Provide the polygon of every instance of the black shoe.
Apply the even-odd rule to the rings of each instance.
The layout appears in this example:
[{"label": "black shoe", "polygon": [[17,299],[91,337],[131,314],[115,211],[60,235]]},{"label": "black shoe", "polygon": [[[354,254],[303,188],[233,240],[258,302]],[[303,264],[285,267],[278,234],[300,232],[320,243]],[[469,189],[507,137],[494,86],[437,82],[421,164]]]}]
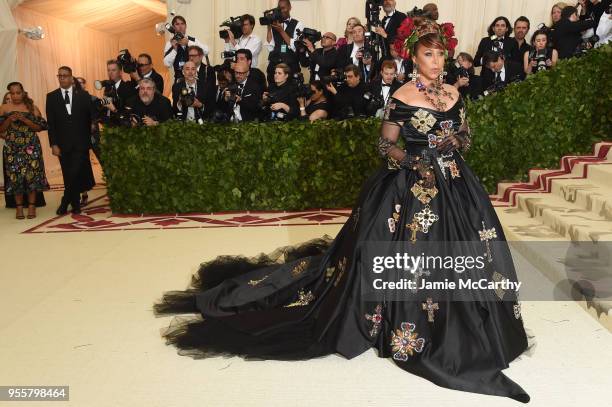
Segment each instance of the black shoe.
[{"label": "black shoe", "polygon": [[72,208],[71,213],[74,214],[81,214],[81,210],[80,205],[72,205]]},{"label": "black shoe", "polygon": [[66,204],[62,203],[58,208],[56,211],[56,214],[62,216],[60,215],[65,215],[68,213],[67,206]]}]

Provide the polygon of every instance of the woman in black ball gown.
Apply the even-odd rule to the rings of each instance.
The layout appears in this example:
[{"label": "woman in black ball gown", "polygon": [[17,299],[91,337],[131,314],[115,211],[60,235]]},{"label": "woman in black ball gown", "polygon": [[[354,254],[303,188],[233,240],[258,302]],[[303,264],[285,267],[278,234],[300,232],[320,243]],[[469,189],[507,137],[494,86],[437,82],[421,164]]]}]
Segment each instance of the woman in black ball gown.
[{"label": "woman in black ball gown", "polygon": [[[475,295],[472,301],[458,301],[440,296],[424,302],[406,301],[366,300],[362,295],[363,245],[371,241],[393,243],[456,241],[497,242],[487,270],[490,281],[498,278],[516,281],[516,275],[502,229],[487,194],[459,153],[469,148],[470,139],[463,102],[455,88],[441,83],[447,44],[444,30],[434,22],[406,20],[402,27],[411,34],[405,42],[416,68],[412,80],[393,94],[386,109],[378,146],[386,162],[365,184],[349,219],[333,241],[319,239],[299,246],[282,248],[270,255],[251,258],[223,256],[202,265],[188,290],[167,292],[155,306],[156,315],[197,313],[196,317],[176,317],[164,334],[168,344],[176,345],[180,354],[196,358],[231,354],[253,359],[300,360],[336,353],[350,359],[374,347],[380,357],[391,358],[397,366],[447,388],[512,398],[527,403],[530,397],[521,387],[502,373],[509,363],[526,350],[528,345],[518,302],[489,296]],[[401,135],[406,149],[395,146]]]}]

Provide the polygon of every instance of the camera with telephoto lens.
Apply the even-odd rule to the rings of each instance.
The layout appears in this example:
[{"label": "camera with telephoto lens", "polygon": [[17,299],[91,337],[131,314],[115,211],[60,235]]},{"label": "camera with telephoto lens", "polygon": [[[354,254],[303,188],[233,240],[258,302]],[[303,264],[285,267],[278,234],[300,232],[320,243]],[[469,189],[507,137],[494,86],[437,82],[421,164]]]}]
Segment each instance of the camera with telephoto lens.
[{"label": "camera with telephoto lens", "polygon": [[366,0],[365,7],[365,14],[367,21],[367,25],[370,27],[377,27],[381,25],[380,14],[381,6],[382,8],[385,0]]},{"label": "camera with telephoto lens", "polygon": [[370,92],[366,92],[363,97],[366,101],[366,111],[368,116],[374,116],[378,110],[384,107],[384,100],[382,95]]},{"label": "camera with telephoto lens", "polygon": [[173,38],[172,39],[178,42],[185,38],[185,35],[180,32],[176,31],[174,27],[169,23],[166,23],[164,27],[169,33],[173,34]]},{"label": "camera with telephoto lens", "polygon": [[132,73],[136,71],[138,66],[137,61],[131,55],[128,49],[124,49],[119,52],[117,57],[117,61],[119,65],[125,73]]},{"label": "camera with telephoto lens", "polygon": [[142,116],[138,115],[139,114],[134,113],[130,107],[126,107],[120,111],[116,115],[115,120],[118,125],[123,127],[144,126],[145,124]]},{"label": "camera with telephoto lens", "polygon": [[263,16],[264,17],[260,17],[259,21],[260,25],[265,26],[271,25],[271,24],[275,22],[279,22],[283,21],[283,18],[282,13],[280,8],[276,7],[276,8],[264,11]]},{"label": "camera with telephoto lens", "polygon": [[113,93],[114,82],[110,80],[94,80],[94,86],[96,90],[100,90],[104,89],[104,96],[100,98],[95,98],[93,103],[95,107],[99,109],[112,103],[117,107],[119,106],[119,101],[115,91]]},{"label": "camera with telephoto lens", "polygon": [[536,65],[533,69],[536,73],[547,69],[548,68],[546,63],[547,59],[547,52],[545,48],[541,50],[531,50],[529,54],[529,58],[531,62],[536,62]]},{"label": "camera with telephoto lens", "polygon": [[346,77],[346,76],[343,72],[325,76],[324,75],[321,79],[325,85],[332,84],[337,88],[338,87],[345,83]]},{"label": "camera with telephoto lens", "polygon": [[594,35],[590,37],[582,40],[582,41],[578,46],[574,54],[574,56],[578,56],[579,57],[583,55],[588,51],[593,48],[596,43],[601,39],[598,35]]},{"label": "camera with telephoto lens", "polygon": [[303,73],[299,72],[299,73],[294,74],[294,81],[296,85],[297,89],[296,90],[296,97],[299,98],[303,98],[308,99],[312,96],[312,92],[310,86],[310,85],[304,83],[304,78]]},{"label": "camera with telephoto lens", "polygon": [[[232,33],[235,38],[240,38],[242,35],[242,16],[236,17],[231,17],[220,24],[220,27],[227,27]],[[221,39],[225,39],[229,38],[229,34],[228,34],[227,30],[220,30],[219,35]]]},{"label": "camera with telephoto lens", "polygon": [[189,88],[185,87],[180,90],[180,93],[179,98],[181,106],[186,107],[190,107],[194,104],[195,100],[195,95],[194,91]]},{"label": "camera with telephoto lens", "polygon": [[505,82],[496,82],[488,88],[483,92],[483,95],[486,96],[499,92],[506,88],[509,85],[513,83],[517,83],[521,81],[521,79],[520,75],[516,75]]},{"label": "camera with telephoto lens", "polygon": [[228,93],[230,93],[228,101],[230,103],[235,103],[237,99],[237,96],[239,91],[238,84],[234,83],[232,83],[227,86],[225,90],[230,92]]},{"label": "camera with telephoto lens", "polygon": [[296,29],[297,37],[295,42],[296,50],[299,52],[304,52],[308,49],[304,41],[306,39],[310,41],[313,45],[317,42],[321,40],[322,36],[321,32],[314,29],[309,28],[305,28],[302,30]]}]

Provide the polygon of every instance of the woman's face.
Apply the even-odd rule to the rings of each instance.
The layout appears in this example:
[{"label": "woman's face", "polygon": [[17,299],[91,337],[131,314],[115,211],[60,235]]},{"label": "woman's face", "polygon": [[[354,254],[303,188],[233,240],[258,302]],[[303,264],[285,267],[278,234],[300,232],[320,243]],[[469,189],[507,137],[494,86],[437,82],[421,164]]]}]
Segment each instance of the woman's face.
[{"label": "woman's face", "polygon": [[534,40],[534,43],[536,50],[543,50],[547,45],[547,36],[544,34],[538,34]]},{"label": "woman's face", "polygon": [[429,81],[435,80],[443,72],[445,63],[445,50],[434,48],[427,48],[419,45],[415,56],[412,61],[418,65],[418,71],[422,78],[424,78]]},{"label": "woman's face", "polygon": [[275,71],[274,76],[274,80],[277,85],[281,85],[285,83],[287,81],[288,75],[288,74],[284,72],[282,68],[276,68]]},{"label": "woman's face", "polygon": [[465,69],[469,69],[472,67],[472,63],[462,57],[458,57],[457,60],[457,61],[460,65],[462,67]]},{"label": "woman's face", "polygon": [[559,6],[554,6],[552,9],[551,14],[551,18],[554,24],[560,20],[561,16],[561,8],[557,7]]},{"label": "woman's face", "polygon": [[347,21],[346,29],[350,31],[352,31],[353,27],[357,24],[357,20],[353,18],[352,18]]},{"label": "woman's face", "polygon": [[14,85],[9,88],[9,93],[11,100],[13,104],[21,104],[23,100],[23,92],[20,86],[18,85]]},{"label": "woman's face", "polygon": [[579,19],[577,13],[573,13],[569,18],[569,20],[573,22],[577,22]]},{"label": "woman's face", "polygon": [[2,103],[3,104],[11,104],[11,101],[10,92],[7,92],[4,97]]},{"label": "woman's face", "polygon": [[494,32],[496,36],[500,37],[505,36],[508,30],[508,26],[504,20],[499,20],[495,23],[494,28]]},{"label": "woman's face", "polygon": [[312,93],[311,99],[312,101],[316,101],[319,100],[322,94],[322,91],[320,91],[314,86],[310,86],[310,89]]}]

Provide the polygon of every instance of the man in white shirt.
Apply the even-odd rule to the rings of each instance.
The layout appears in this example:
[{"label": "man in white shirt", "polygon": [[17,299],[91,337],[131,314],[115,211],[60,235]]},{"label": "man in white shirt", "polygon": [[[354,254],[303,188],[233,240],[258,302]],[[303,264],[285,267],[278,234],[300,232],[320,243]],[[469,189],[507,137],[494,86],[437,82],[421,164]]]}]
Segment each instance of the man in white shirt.
[{"label": "man in white shirt", "polygon": [[598,26],[596,30],[596,34],[600,39],[595,45],[595,47],[599,47],[608,43],[612,38],[612,7],[609,7],[607,11],[603,13],[600,19]]},{"label": "man in white shirt", "polygon": [[295,43],[298,37],[298,31],[303,31],[304,27],[302,23],[290,17],[291,5],[290,0],[278,0],[278,7],[281,11],[282,21],[274,21],[272,24],[268,25],[266,46],[270,52],[268,57],[269,63],[267,68],[268,82],[273,84],[274,78],[274,68],[280,63],[286,63],[291,69],[291,75],[300,71],[296,50]]},{"label": "man in white shirt", "polygon": [[164,53],[164,63],[168,68],[173,68],[175,81],[180,78],[182,78],[182,67],[189,59],[187,49],[188,46],[196,45],[202,48],[204,52],[204,55],[208,55],[209,50],[208,46],[204,44],[194,37],[186,35],[186,21],[184,17],[180,16],[175,16],[172,20],[172,25],[176,33],[173,38],[166,42]]},{"label": "man in white shirt", "polygon": [[250,49],[252,56],[251,68],[258,68],[258,58],[262,48],[262,40],[256,35],[252,33],[255,25],[255,19],[252,15],[246,14],[242,16],[241,24],[242,22],[242,36],[236,40],[232,32],[229,28],[227,30],[228,34],[228,38],[225,38],[225,51],[236,51],[240,49]]},{"label": "man in white shirt", "polygon": [[386,55],[389,55],[389,50],[396,36],[399,27],[406,17],[406,14],[403,13],[396,10],[396,0],[384,0],[383,7],[385,14],[382,20],[381,25],[375,28],[374,31],[383,38],[386,50]]}]

